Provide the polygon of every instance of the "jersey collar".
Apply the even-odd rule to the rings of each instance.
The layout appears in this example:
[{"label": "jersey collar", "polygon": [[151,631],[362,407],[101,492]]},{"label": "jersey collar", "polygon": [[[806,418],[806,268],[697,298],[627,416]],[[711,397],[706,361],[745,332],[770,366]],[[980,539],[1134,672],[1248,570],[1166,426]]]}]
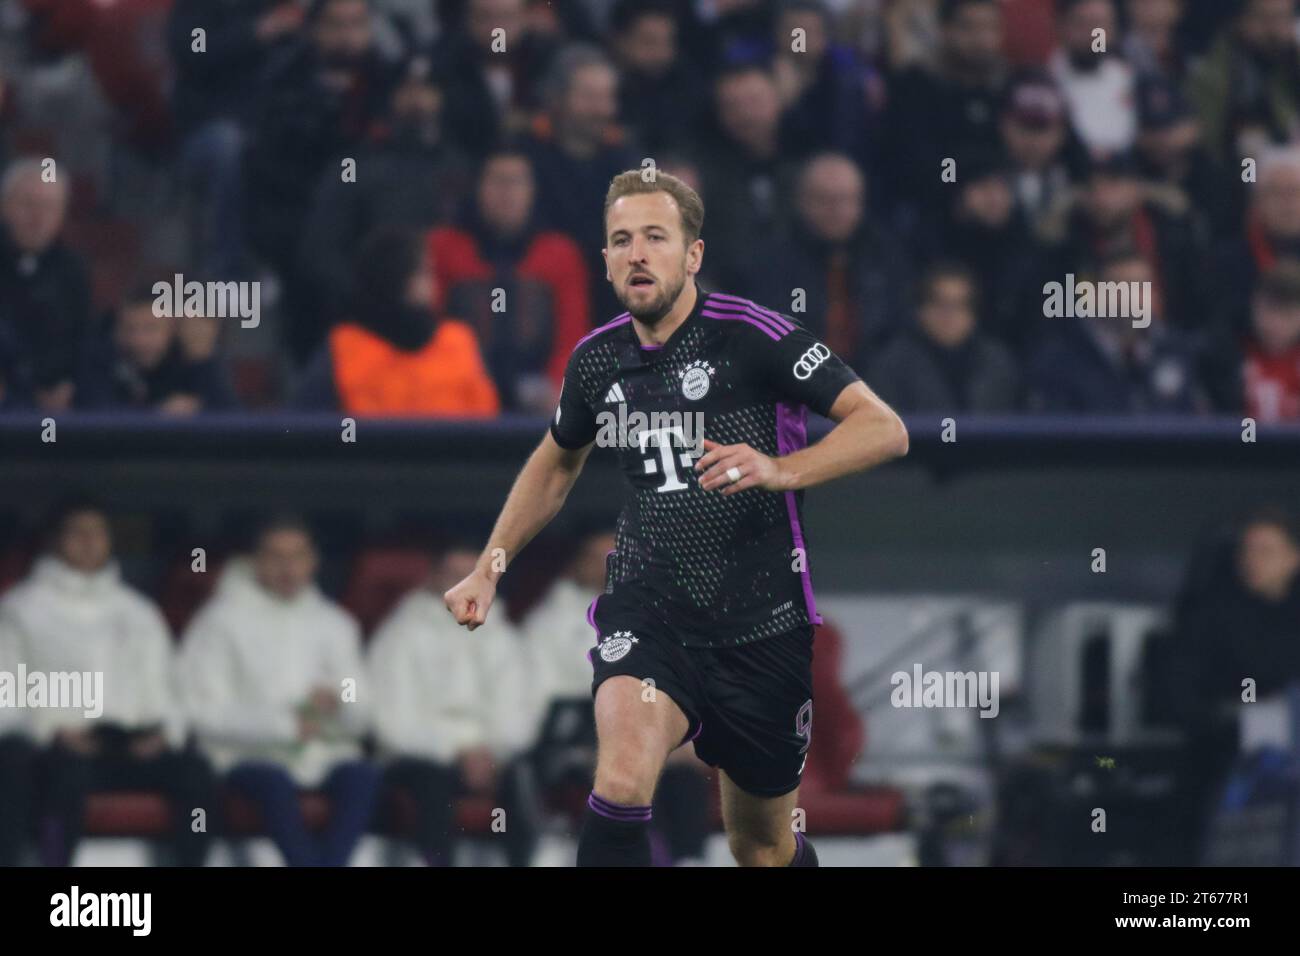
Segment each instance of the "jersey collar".
[{"label": "jersey collar", "polygon": [[669,353],[674,350],[685,337],[687,330],[699,321],[701,313],[709,294],[696,282],[696,303],[686,318],[670,336],[667,341],[657,346],[645,346],[640,343],[633,322],[628,322],[628,335],[631,343],[644,364],[648,364],[660,361]]}]

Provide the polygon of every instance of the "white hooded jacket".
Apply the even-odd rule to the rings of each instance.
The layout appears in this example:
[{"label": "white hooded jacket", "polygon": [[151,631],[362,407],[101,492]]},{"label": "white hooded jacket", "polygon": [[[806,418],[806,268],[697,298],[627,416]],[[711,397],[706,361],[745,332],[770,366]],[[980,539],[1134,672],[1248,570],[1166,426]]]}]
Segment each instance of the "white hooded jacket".
[{"label": "white hooded jacket", "polygon": [[593,668],[587,653],[597,645],[596,633],[586,616],[594,595],[568,578],[561,578],[555,582],[544,598],[526,620],[524,625],[532,671],[538,688],[543,717],[550,701],[562,698],[590,698]]},{"label": "white hooded jacket", "polygon": [[174,747],[184,743],[184,725],[174,694],[173,648],[169,627],[155,605],[122,581],[118,564],[113,560],[96,572],[81,572],[53,555],[39,557],[30,574],[0,600],[0,668],[12,674],[21,663],[29,676],[77,673],[102,674],[102,698],[91,710],[103,710],[99,717],[87,717],[87,707],[29,707],[0,717],[0,731],[24,727],[39,744],[47,744],[61,728],[91,729],[96,723],[113,724],[136,730],[158,727]]},{"label": "white hooded jacket", "polygon": [[[366,732],[368,703],[358,626],[350,614],[326,598],[313,583],[287,601],[258,585],[248,559],[234,559],[226,565],[216,591],[187,628],[179,659],[179,684],[182,706],[197,732],[200,745],[221,773],[246,760],[280,763],[302,787],[318,786],[334,765],[360,756],[359,738]],[[325,736],[303,742],[298,739],[299,712],[316,686],[339,690],[339,714]]]},{"label": "white hooded jacket", "polygon": [[530,744],[537,731],[534,718],[536,707],[522,642],[499,606],[487,624],[471,632],[456,623],[447,612],[441,597],[423,588],[409,593],[377,629],[369,650],[371,683],[375,699],[374,724],[377,741],[386,756],[411,756],[450,764],[463,750],[484,746],[503,762]]}]

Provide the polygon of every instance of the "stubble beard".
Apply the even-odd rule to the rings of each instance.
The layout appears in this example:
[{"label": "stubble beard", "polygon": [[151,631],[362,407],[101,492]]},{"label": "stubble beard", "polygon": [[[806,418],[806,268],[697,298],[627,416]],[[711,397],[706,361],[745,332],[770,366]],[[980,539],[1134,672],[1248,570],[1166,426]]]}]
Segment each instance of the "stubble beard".
[{"label": "stubble beard", "polygon": [[675,284],[666,288],[660,295],[643,305],[632,306],[626,285],[615,292],[622,304],[635,319],[652,328],[669,313],[681,295],[686,283],[684,269]]}]

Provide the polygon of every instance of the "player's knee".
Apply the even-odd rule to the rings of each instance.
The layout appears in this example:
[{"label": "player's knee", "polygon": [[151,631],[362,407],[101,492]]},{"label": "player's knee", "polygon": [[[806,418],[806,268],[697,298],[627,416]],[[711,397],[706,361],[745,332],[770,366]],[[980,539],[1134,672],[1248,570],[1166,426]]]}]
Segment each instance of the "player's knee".
[{"label": "player's knee", "polygon": [[788,864],[794,848],[786,844],[790,842],[779,838],[766,838],[748,834],[730,834],[729,843],[732,854],[738,864],[743,867],[782,867]]},{"label": "player's knee", "polygon": [[653,794],[654,776],[631,760],[603,760],[599,763],[595,777],[594,792],[607,801],[628,806],[645,806],[650,804]]}]

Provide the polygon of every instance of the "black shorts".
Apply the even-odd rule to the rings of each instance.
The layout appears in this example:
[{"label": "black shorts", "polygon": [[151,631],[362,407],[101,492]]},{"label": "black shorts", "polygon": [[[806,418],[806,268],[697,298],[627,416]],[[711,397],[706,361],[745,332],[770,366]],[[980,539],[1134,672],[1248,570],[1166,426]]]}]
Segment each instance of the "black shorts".
[{"label": "black shorts", "polygon": [[622,674],[651,681],[680,707],[690,723],[682,742],[693,741],[696,753],[708,765],[721,768],[744,792],[763,797],[783,796],[798,787],[811,738],[813,629],[810,625],[738,646],[716,648],[686,647],[675,641],[665,625],[638,603],[607,593],[596,599],[587,616],[598,634],[598,644],[587,654],[593,665],[592,697],[604,680]]}]

